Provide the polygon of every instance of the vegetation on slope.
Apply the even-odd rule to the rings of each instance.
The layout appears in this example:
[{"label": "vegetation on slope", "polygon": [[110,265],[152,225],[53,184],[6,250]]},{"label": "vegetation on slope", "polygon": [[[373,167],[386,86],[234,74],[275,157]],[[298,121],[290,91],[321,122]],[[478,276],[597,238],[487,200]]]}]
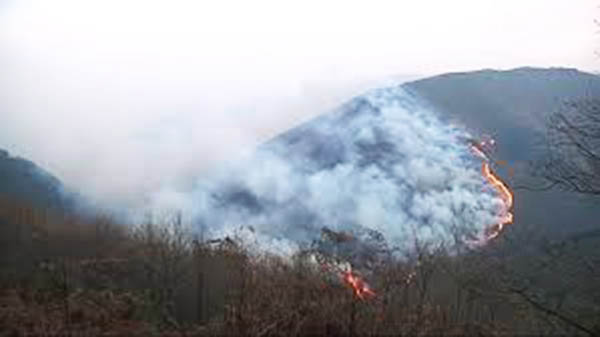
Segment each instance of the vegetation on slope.
[{"label": "vegetation on slope", "polygon": [[[307,251],[298,253],[290,259],[264,254],[234,237],[221,240],[205,241],[186,229],[178,215],[166,217],[160,221],[149,221],[134,228],[126,228],[105,217],[91,221],[64,214],[50,214],[34,207],[5,201],[0,204],[0,216],[4,221],[2,229],[2,245],[0,311],[0,330],[7,335],[55,335],[59,334],[120,335],[219,335],[228,334],[253,336],[348,335],[456,335],[573,334],[594,335],[599,333],[600,294],[598,290],[600,259],[588,255],[582,261],[573,247],[581,245],[581,241],[547,244],[548,251],[527,256],[515,247],[524,243],[509,232],[484,250],[452,254],[441,247],[422,247],[402,261],[387,260],[374,265],[369,282],[376,293],[375,297],[361,300],[337,277],[322,270]],[[556,281],[556,269],[563,274]]]}]

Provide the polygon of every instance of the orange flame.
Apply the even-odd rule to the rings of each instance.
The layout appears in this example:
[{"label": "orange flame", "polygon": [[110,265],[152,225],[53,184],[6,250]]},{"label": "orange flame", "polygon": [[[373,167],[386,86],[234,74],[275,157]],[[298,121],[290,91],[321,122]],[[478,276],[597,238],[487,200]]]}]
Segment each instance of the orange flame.
[{"label": "orange flame", "polygon": [[[471,146],[472,151],[478,156],[482,158],[482,174],[491,185],[497,190],[504,202],[503,216],[500,222],[487,228],[484,234],[486,236],[479,241],[472,242],[468,242],[472,244],[483,244],[497,237],[503,230],[505,226],[513,222],[513,215],[510,211],[513,205],[513,194],[501,178],[494,173],[490,166],[489,159],[482,149],[484,149],[487,144],[484,142],[480,142]],[[494,145],[493,140],[491,140],[489,144]]]},{"label": "orange flame", "polygon": [[482,166],[482,173],[489,183],[497,189],[505,203],[505,214],[501,222],[493,226],[489,229],[489,233],[486,240],[492,239],[498,236],[503,230],[505,225],[512,223],[513,219],[513,214],[509,211],[513,204],[513,194],[506,185],[491,169],[489,163],[483,161]]},{"label": "orange flame", "polygon": [[338,273],[344,283],[345,283],[352,289],[355,296],[362,300],[365,300],[367,296],[375,296],[376,294],[369,286],[357,273],[352,270],[351,265],[346,268],[337,265],[329,263],[322,263],[321,266],[324,271],[330,271],[337,270],[336,273]]},{"label": "orange flame", "polygon": [[353,289],[354,293],[359,299],[364,300],[368,296],[375,296],[375,292],[368,286],[366,282],[355,273],[352,270],[342,271],[342,279]]}]

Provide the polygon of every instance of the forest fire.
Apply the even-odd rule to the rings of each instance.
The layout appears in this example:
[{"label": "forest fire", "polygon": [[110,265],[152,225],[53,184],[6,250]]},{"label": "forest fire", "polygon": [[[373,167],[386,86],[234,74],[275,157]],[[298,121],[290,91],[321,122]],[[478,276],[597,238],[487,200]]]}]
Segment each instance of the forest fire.
[{"label": "forest fire", "polygon": [[359,299],[364,300],[368,296],[375,296],[375,293],[361,277],[352,271],[352,269],[350,269],[342,272],[342,280],[352,288],[354,293]]},{"label": "forest fire", "polygon": [[[468,140],[470,148],[475,155],[482,160],[481,167],[481,173],[487,182],[496,190],[503,202],[499,222],[491,225],[487,226],[480,237],[473,240],[467,238],[466,243],[470,246],[475,247],[484,245],[501,234],[505,226],[513,222],[513,215],[511,211],[513,204],[513,196],[512,192],[507,185],[492,169],[492,164],[500,164],[492,159],[491,154],[495,145],[495,141],[489,137],[483,140]],[[362,276],[352,268],[354,263],[345,258],[337,259],[323,250],[319,256],[322,268],[327,271],[332,272],[340,276],[342,281],[352,289],[354,296],[361,300],[365,300],[376,296],[375,290],[371,289]],[[351,245],[355,245],[360,241],[353,235],[344,231],[339,232],[331,230],[327,228],[322,228],[322,240],[336,246]],[[409,284],[415,275],[415,272],[410,272],[405,283]],[[345,261],[342,266],[339,261]]]},{"label": "forest fire", "polygon": [[503,218],[501,222],[491,227],[488,234],[487,240],[493,239],[499,235],[502,231],[505,225],[512,223],[513,219],[513,215],[510,211],[513,203],[513,197],[512,193],[503,181],[494,173],[490,167],[489,163],[483,161],[482,166],[482,173],[489,183],[493,185],[498,191],[501,195],[505,203],[505,213]]},{"label": "forest fire", "polygon": [[497,237],[503,230],[505,226],[513,222],[513,214],[510,212],[513,205],[513,195],[512,193],[506,184],[492,169],[490,164],[491,160],[488,154],[492,149],[495,144],[493,139],[479,141],[469,140],[471,149],[476,155],[482,159],[482,176],[497,190],[504,202],[503,215],[500,222],[492,225],[485,230],[484,237],[474,241],[469,241],[468,244],[479,245],[484,244]]},{"label": "forest fire", "polygon": [[[365,300],[369,297],[375,296],[375,292],[368,285],[359,272],[355,271],[352,264],[347,256],[345,257],[339,256],[339,252],[325,251],[317,248],[314,255],[324,271],[337,276],[343,283],[351,288],[354,295],[361,300]],[[352,234],[344,232],[337,232],[324,227],[322,230],[322,242],[330,243],[336,246],[347,244],[356,244],[357,238]]]},{"label": "forest fire", "polygon": [[322,270],[328,272],[332,272],[340,277],[343,283],[344,283],[351,288],[354,295],[361,300],[365,300],[369,297],[375,296],[376,294],[369,286],[366,282],[358,273],[353,270],[351,265],[347,264],[343,266],[330,262],[332,261],[326,262],[322,261],[321,264]]}]

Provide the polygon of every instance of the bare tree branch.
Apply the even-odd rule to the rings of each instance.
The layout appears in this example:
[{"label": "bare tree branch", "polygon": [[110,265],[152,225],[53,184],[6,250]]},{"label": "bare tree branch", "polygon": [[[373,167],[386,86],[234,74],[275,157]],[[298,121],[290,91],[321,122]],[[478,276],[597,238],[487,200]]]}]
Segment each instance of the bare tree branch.
[{"label": "bare tree branch", "polygon": [[546,190],[551,188],[558,187],[585,195],[600,196],[600,145],[600,99],[587,99],[571,102],[567,102],[549,118],[545,143],[547,151],[543,159],[536,164],[534,174],[540,177],[549,184],[547,188],[540,189],[525,187],[530,190]]}]

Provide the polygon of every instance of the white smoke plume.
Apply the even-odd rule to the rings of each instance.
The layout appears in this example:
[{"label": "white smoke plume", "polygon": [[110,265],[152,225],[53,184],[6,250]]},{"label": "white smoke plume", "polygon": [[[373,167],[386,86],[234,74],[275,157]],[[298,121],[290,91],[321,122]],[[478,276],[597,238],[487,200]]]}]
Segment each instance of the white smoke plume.
[{"label": "white smoke plume", "polygon": [[479,234],[489,225],[499,221],[502,201],[481,175],[479,159],[473,156],[464,140],[471,135],[445,120],[418,98],[397,86],[389,88],[373,90],[352,100],[334,111],[281,135],[260,147],[256,152],[236,163],[222,167],[213,177],[199,181],[191,192],[162,191],[154,195],[150,208],[168,203],[186,212],[210,236],[230,235],[242,226],[254,229],[252,235],[262,247],[277,253],[289,253],[319,236],[324,226],[337,231],[375,230],[382,234],[391,246],[406,250],[412,249],[415,241],[431,244],[454,244],[457,233]]}]

